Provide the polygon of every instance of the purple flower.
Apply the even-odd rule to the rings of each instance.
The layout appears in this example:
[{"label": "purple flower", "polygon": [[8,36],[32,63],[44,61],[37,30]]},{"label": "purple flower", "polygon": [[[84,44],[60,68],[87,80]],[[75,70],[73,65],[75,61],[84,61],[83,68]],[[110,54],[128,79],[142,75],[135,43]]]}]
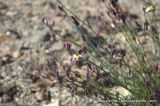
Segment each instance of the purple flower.
[{"label": "purple flower", "polygon": [[101,36],[99,31],[97,32],[96,33],[96,37],[100,37]]},{"label": "purple flower", "polygon": [[84,57],[81,55],[84,51],[85,53],[86,47],[82,47],[81,49],[76,52],[72,52],[71,62],[72,61],[74,61],[79,62],[80,58]]},{"label": "purple flower", "polygon": [[120,54],[121,52],[122,57],[126,56],[126,50],[124,49],[120,49]]},{"label": "purple flower", "polygon": [[149,6],[143,8],[144,12],[147,13],[154,12],[155,11],[155,7],[153,5],[149,5]]},{"label": "purple flower", "polygon": [[151,87],[152,85],[152,81],[150,80],[146,80],[146,82],[145,82],[148,87]]},{"label": "purple flower", "polygon": [[156,91],[155,89],[149,97],[149,100],[154,100],[160,102],[160,92],[157,88]]},{"label": "purple flower", "polygon": [[64,49],[69,50],[70,50],[71,46],[69,43],[65,42],[64,45]]},{"label": "purple flower", "polygon": [[84,47],[82,48],[78,51],[78,54],[82,54],[84,51],[85,53],[86,47]]},{"label": "purple flower", "polygon": [[113,44],[109,44],[108,47],[111,51],[112,55],[113,56],[116,52],[117,51],[115,45]]},{"label": "purple flower", "polygon": [[75,62],[73,61],[79,61],[82,56],[81,54],[77,53],[72,53],[71,61]]}]

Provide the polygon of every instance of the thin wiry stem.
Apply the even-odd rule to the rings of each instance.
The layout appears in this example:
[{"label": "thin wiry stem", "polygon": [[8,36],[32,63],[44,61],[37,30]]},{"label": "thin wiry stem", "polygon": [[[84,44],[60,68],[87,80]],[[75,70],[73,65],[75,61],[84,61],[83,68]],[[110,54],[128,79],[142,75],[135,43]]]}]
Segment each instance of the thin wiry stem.
[{"label": "thin wiry stem", "polygon": [[61,4],[61,6],[69,12],[77,19],[84,25],[88,27],[94,34],[96,32],[91,28],[89,24],[88,24],[83,21],[70,10],[64,6],[62,2],[60,0],[56,0]]}]

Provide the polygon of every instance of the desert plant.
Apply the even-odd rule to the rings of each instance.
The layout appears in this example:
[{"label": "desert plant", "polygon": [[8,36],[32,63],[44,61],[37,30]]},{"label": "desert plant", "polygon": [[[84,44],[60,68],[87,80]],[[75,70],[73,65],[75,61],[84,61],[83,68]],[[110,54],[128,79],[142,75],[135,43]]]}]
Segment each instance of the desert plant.
[{"label": "desert plant", "polygon": [[[136,21],[130,20],[128,18],[129,13],[122,10],[117,0],[110,0],[109,6],[107,6],[107,11],[108,15],[112,21],[109,30],[114,30],[109,32],[110,35],[117,33],[121,33],[125,39],[125,43],[116,38],[112,41],[109,42],[100,34],[101,30],[94,30],[88,21],[87,22],[82,20],[78,17],[70,10],[66,8],[60,0],[57,0],[59,4],[58,8],[62,12],[75,24],[75,26],[81,34],[81,39],[83,43],[81,44],[68,37],[62,36],[59,34],[55,34],[62,37],[64,41],[64,49],[71,54],[71,62],[74,63],[70,65],[68,64],[64,65],[63,67],[65,74],[63,83],[66,87],[70,88],[73,94],[81,94],[89,96],[94,98],[98,98],[102,102],[108,102],[112,104],[127,105],[135,104],[143,106],[146,105],[158,104],[160,101],[160,85],[159,81],[160,79],[159,64],[158,62],[160,58],[160,44],[158,28],[156,24],[156,19],[155,14],[156,8],[151,4],[146,4],[142,11],[144,12],[145,20],[144,25],[140,24]],[[150,37],[154,47],[151,52],[147,52],[146,48],[141,43],[140,39],[139,32],[144,33],[140,36]],[[124,96],[118,92],[114,93],[109,91],[115,86],[122,87],[128,91],[130,95]],[[79,67],[83,73],[83,74],[72,67]],[[72,45],[76,45],[78,49],[73,51]],[[55,33],[51,25],[50,27],[46,20],[45,23]],[[137,26],[135,28],[132,23]],[[104,0],[101,2],[105,2]]]}]

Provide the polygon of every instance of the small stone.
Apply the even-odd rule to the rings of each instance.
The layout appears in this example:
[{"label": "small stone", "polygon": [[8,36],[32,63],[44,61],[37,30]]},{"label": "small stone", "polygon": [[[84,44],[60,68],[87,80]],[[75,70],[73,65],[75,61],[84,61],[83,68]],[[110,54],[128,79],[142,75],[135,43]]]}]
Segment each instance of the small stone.
[{"label": "small stone", "polygon": [[44,42],[48,42],[52,41],[52,37],[54,40],[52,33],[51,35],[48,31],[44,30],[45,31],[39,31],[35,32],[38,33],[32,36],[28,39],[26,40],[29,41],[32,43],[37,43]]},{"label": "small stone", "polygon": [[26,14],[27,17],[32,17],[33,15],[32,11],[28,11]]},{"label": "small stone", "polygon": [[12,36],[8,35],[1,35],[0,38],[0,43],[10,41],[14,39]]},{"label": "small stone", "polygon": [[50,37],[51,37],[49,33],[44,33],[43,40],[42,38],[43,42],[45,42],[50,41]]},{"label": "small stone", "polygon": [[116,85],[116,81],[112,78],[108,77],[104,78],[99,78],[98,81],[99,83],[110,88]]},{"label": "small stone", "polygon": [[4,65],[4,63],[1,57],[0,60],[0,66],[3,65]]},{"label": "small stone", "polygon": [[60,106],[59,100],[54,100],[53,102],[46,105],[43,106]]},{"label": "small stone", "polygon": [[48,2],[47,0],[46,0],[41,0],[41,2],[39,2],[39,6],[44,6],[49,3]]},{"label": "small stone", "polygon": [[8,55],[6,55],[2,57],[1,56],[2,64],[6,64],[11,62],[11,57]]},{"label": "small stone", "polygon": [[44,100],[44,96],[43,93],[39,92],[36,92],[35,95],[34,95],[37,100],[40,101]]},{"label": "small stone", "polygon": [[17,51],[13,53],[12,56],[14,59],[17,59],[22,55],[20,51]]},{"label": "small stone", "polygon": [[124,32],[119,32],[119,34],[118,32],[116,36],[120,41],[125,42],[126,42],[126,38],[124,34],[122,33]]},{"label": "small stone", "polygon": [[6,33],[6,35],[15,37],[16,39],[20,39],[21,38],[18,32],[14,30],[8,30]]},{"label": "small stone", "polygon": [[35,92],[35,91],[39,91],[40,90],[40,86],[39,82],[35,83],[29,85],[30,91]]},{"label": "small stone", "polygon": [[120,86],[116,86],[112,88],[111,89],[111,93],[115,93],[113,94],[118,93],[123,96],[127,97],[128,95],[128,97],[131,96],[131,93],[126,89]]},{"label": "small stone", "polygon": [[0,97],[0,103],[2,103],[3,99],[4,98]]},{"label": "small stone", "polygon": [[1,2],[0,3],[0,9],[7,9],[8,7],[5,3]]}]

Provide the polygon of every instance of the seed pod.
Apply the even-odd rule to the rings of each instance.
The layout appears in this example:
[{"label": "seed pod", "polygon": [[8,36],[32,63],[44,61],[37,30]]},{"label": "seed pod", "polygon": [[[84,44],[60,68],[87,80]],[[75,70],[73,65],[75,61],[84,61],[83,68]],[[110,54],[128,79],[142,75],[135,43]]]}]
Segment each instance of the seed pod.
[{"label": "seed pod", "polygon": [[111,4],[115,7],[117,4],[118,0],[110,0]]},{"label": "seed pod", "polygon": [[74,24],[77,26],[79,26],[79,23],[77,19],[73,16],[71,16],[72,19]]},{"label": "seed pod", "polygon": [[147,30],[148,30],[149,24],[147,20],[146,20],[144,24],[144,29]]},{"label": "seed pod", "polygon": [[122,57],[126,56],[126,50],[124,49],[120,49],[120,54],[121,52]]},{"label": "seed pod", "polygon": [[87,80],[89,80],[91,75],[89,74],[91,74],[89,70],[87,70],[86,77]]},{"label": "seed pod", "polygon": [[118,0],[110,0],[110,1],[113,6],[116,5],[116,4]]},{"label": "seed pod", "polygon": [[64,8],[62,6],[58,6],[59,10],[64,12]]},{"label": "seed pod", "polygon": [[97,98],[98,97],[98,93],[95,91],[94,90],[94,94]]},{"label": "seed pod", "polygon": [[87,66],[91,71],[92,69],[92,68],[91,64],[88,63]]},{"label": "seed pod", "polygon": [[87,95],[89,94],[89,89],[90,88],[86,87],[84,89],[84,94]]},{"label": "seed pod", "polygon": [[54,20],[50,21],[46,18],[43,18],[42,21],[44,24],[52,30],[52,28],[55,24],[55,21]]},{"label": "seed pod", "polygon": [[138,29],[142,30],[141,24],[137,21],[135,21],[135,25],[136,25]]},{"label": "seed pod", "polygon": [[64,66],[63,67],[63,68],[68,78],[69,77],[70,77],[71,70],[71,66],[67,64]]},{"label": "seed pod", "polygon": [[121,15],[121,19],[125,25],[128,14],[127,12],[126,12]]},{"label": "seed pod", "polygon": [[68,50],[69,51],[71,47],[71,44],[70,44],[66,42],[64,44],[64,49]]},{"label": "seed pod", "polygon": [[84,88],[87,84],[88,86],[88,80],[84,80],[82,81],[82,85]]},{"label": "seed pod", "polygon": [[84,36],[85,35],[82,35],[82,39],[85,43],[86,39]]},{"label": "seed pod", "polygon": [[82,48],[77,52],[80,54],[82,54],[84,51],[85,53],[86,47],[84,47]]}]

